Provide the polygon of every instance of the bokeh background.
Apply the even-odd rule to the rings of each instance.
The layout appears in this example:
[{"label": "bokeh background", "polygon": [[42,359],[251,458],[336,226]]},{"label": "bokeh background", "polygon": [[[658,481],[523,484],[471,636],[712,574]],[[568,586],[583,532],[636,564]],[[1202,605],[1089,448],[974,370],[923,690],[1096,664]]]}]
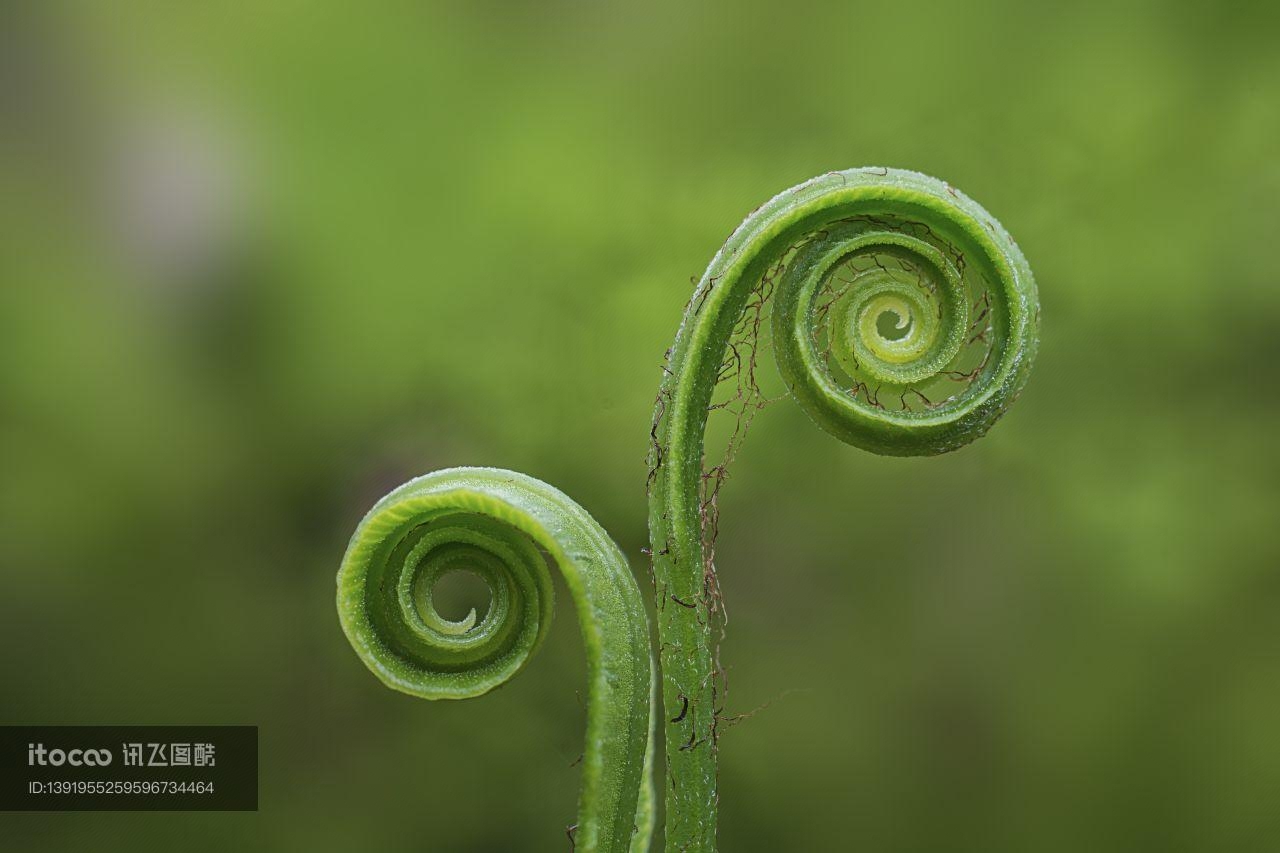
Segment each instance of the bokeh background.
[{"label": "bokeh background", "polygon": [[234,0],[220,3],[6,3],[0,21],[0,723],[247,723],[261,726],[261,811],[250,814],[0,814],[2,846],[15,850],[564,851],[576,803],[583,662],[571,608],[529,670],[500,691],[469,703],[424,703],[385,690],[362,668],[338,629],[332,581],[348,535],[371,501],[405,478],[443,466],[486,463],[530,472],[575,495],[617,538],[645,583],[645,450],[659,367],[695,278],[736,222],[772,193],[834,167],[895,164],[943,177],[984,203],[1017,237],[1040,281],[1044,323],[1041,358],[1023,399],[986,439],[942,459],[880,459],[825,438],[785,401],[760,416],[724,494],[719,563],[729,609],[730,714],[759,710],[722,737],[723,850],[1004,851],[1274,851],[1280,844],[1280,455],[1276,451],[1280,370],[1280,36],[1275,7],[1260,3],[911,4],[478,2],[445,4]]}]

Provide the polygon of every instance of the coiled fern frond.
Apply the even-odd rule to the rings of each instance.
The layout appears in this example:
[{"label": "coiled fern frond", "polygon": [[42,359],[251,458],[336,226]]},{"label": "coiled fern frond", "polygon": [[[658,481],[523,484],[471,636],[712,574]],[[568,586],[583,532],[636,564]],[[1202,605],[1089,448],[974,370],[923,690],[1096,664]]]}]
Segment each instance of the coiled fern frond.
[{"label": "coiled fern frond", "polygon": [[[505,683],[522,668],[547,634],[553,610],[553,588],[547,560],[561,571],[576,609],[587,658],[587,724],[576,840],[579,850],[613,853],[647,850],[653,825],[650,721],[653,686],[648,622],[639,590],[620,549],[586,511],[557,489],[524,474],[489,468],[457,468],[434,472],[401,485],[377,503],[355,529],[338,575],[337,609],[345,635],[368,668],[389,688],[427,699],[463,699],[478,696]],[[432,596],[436,581],[450,572],[469,572],[487,584],[491,603],[482,619],[474,611],[458,622],[437,613]]]},{"label": "coiled fern frond", "polygon": [[[1006,230],[977,203],[942,181],[918,173],[882,167],[828,173],[782,192],[752,212],[719,250],[694,290],[667,361],[655,409],[650,458],[650,533],[658,618],[668,773],[665,793],[667,850],[714,850],[717,805],[716,754],[723,692],[716,645],[724,612],[714,555],[719,493],[728,465],[762,400],[755,377],[761,330],[768,323],[778,366],[791,394],[819,427],[848,443],[883,455],[934,455],[959,448],[984,434],[1016,398],[1026,381],[1037,350],[1039,313],[1036,286],[1027,262]],[[709,413],[727,409],[738,417],[723,459],[707,459],[706,436]]]},{"label": "coiled fern frond", "polygon": [[[655,408],[649,464],[649,519],[664,704],[666,850],[714,851],[718,801],[716,759],[724,693],[717,646],[725,616],[714,552],[720,487],[752,417],[764,404],[754,373],[764,331],[769,331],[780,371],[792,396],[821,428],[850,444],[886,455],[930,455],[954,450],[983,435],[1016,399],[1027,379],[1038,348],[1039,305],[1032,272],[1012,238],[982,207],[944,182],[913,172],[873,167],[826,174],[781,193],[752,212],[721,247],[695,289],[668,357]],[[576,846],[583,851],[647,850],[653,827],[651,673],[648,625],[636,584],[615,544],[582,508],[546,483],[499,469],[459,468],[433,473],[401,486],[375,505],[353,535],[338,577],[338,611],[348,639],[371,671],[391,688],[429,699],[474,697],[501,685],[521,668],[546,635],[553,595],[544,554],[563,573],[579,616],[588,662],[588,718]],[[441,576],[461,569],[486,582],[493,600],[484,618],[445,619],[435,610],[431,592]],[[707,460],[707,417],[723,409],[738,417],[722,459]]]}]

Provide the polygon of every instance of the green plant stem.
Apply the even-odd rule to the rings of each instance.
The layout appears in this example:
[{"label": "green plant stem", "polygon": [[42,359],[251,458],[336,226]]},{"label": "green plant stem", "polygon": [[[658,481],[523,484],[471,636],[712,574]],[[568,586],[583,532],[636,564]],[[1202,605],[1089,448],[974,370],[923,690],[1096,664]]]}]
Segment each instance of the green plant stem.
[{"label": "green plant stem", "polygon": [[1010,236],[982,207],[941,181],[913,172],[877,168],[828,173],[781,193],[748,216],[713,259],[686,308],[657,399],[650,462],[650,526],[664,704],[666,837],[667,851],[714,851],[718,800],[716,758],[723,688],[718,665],[717,638],[724,618],[714,558],[716,498],[725,470],[704,461],[708,413],[722,406],[712,396],[728,375],[749,374],[748,391],[753,389],[759,310],[772,297],[772,337],[780,370],[794,398],[820,427],[846,442],[885,455],[929,455],[956,449],[982,435],[1014,400],[1025,382],[1037,348],[1038,303],[1031,271]]},{"label": "green plant stem", "polygon": [[[521,669],[546,635],[552,614],[553,588],[543,550],[561,571],[577,611],[587,659],[587,719],[578,822],[574,836],[577,850],[605,853],[647,850],[653,824],[651,701],[653,689],[649,628],[640,593],[623,555],[602,528],[575,502],[546,483],[514,472],[483,468],[459,468],[435,472],[402,485],[378,502],[363,519],[351,539],[338,576],[337,605],[341,624],[354,649],[372,672],[388,687],[429,700],[475,697],[501,685]],[[439,577],[454,571],[472,572],[488,585],[492,600],[485,616],[452,621],[439,615],[432,602],[432,590]]]}]

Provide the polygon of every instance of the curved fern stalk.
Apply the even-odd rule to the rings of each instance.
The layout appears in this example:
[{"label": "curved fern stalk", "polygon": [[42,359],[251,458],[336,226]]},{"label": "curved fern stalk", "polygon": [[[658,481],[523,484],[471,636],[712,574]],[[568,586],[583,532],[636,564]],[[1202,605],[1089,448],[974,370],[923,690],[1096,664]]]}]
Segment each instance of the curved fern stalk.
[{"label": "curved fern stalk", "polygon": [[[587,724],[576,840],[577,850],[609,853],[647,850],[653,823],[650,716],[653,687],[648,622],[637,585],[618,547],[586,511],[557,489],[523,474],[489,468],[454,468],[419,477],[392,491],[372,508],[354,532],[338,574],[337,606],[343,630],[363,662],[386,686],[425,699],[459,699],[478,696],[503,684],[522,668],[548,632],[553,606],[551,576],[540,548],[562,572],[577,611],[587,658]],[[433,585],[444,575],[456,571],[472,572],[487,584],[492,599],[486,614],[451,622],[438,614],[432,600]]]},{"label": "curved fern stalk", "polygon": [[[650,528],[660,645],[667,770],[665,790],[667,850],[713,851],[717,808],[716,751],[723,687],[716,649],[724,618],[714,558],[719,488],[747,423],[764,402],[754,377],[761,330],[770,328],[777,362],[792,396],[822,429],[851,444],[883,455],[928,455],[954,450],[982,435],[1016,398],[1028,375],[1037,348],[1038,302],[1032,272],[1011,237],[982,207],[943,182],[914,172],[875,168],[829,173],[789,189],[752,212],[718,252],[692,294],[668,360],[656,405],[650,457]],[[708,414],[726,408],[738,416],[723,462],[704,460]],[[771,299],[771,323],[765,328],[763,311]]]}]

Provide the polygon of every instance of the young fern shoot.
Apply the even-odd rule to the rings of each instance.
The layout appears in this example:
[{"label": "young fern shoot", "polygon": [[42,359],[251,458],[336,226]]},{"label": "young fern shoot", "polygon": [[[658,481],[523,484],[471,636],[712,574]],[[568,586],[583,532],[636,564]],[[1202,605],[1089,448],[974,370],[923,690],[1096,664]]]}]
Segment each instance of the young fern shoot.
[{"label": "young fern shoot", "polygon": [[[664,706],[666,850],[714,852],[718,802],[716,758],[723,686],[716,646],[724,618],[714,554],[719,492],[727,464],[761,402],[754,364],[767,305],[777,363],[793,397],[821,428],[850,444],[887,455],[930,455],[954,450],[981,436],[1006,410],[1024,386],[1038,345],[1039,307],[1032,272],[1011,237],[982,207],[943,182],[914,172],[877,168],[828,173],[777,195],[747,217],[713,259],[685,310],[658,395],[650,451],[649,516]],[[563,574],[578,612],[587,658],[589,707],[575,848],[591,853],[647,850],[653,827],[653,678],[647,621],[637,585],[616,545],[585,511],[561,492],[531,477],[497,469],[459,468],[429,474],[401,486],[377,503],[355,530],[338,576],[338,611],[345,634],[365,664],[387,687],[428,699],[470,698],[502,685],[522,667],[544,638],[552,613],[552,582],[542,550]],[[431,593],[438,578],[458,570],[474,573],[488,585],[492,602],[484,617],[450,621],[436,612]],[[709,412],[725,407],[739,416],[724,462],[707,467],[705,446]],[[712,400],[718,386],[735,378],[737,409]]]},{"label": "young fern shoot", "polygon": [[[543,551],[562,573],[578,614],[587,660],[587,720],[578,821],[574,835],[577,850],[593,853],[638,853],[648,849],[653,822],[651,701],[653,682],[648,622],[637,583],[617,546],[588,513],[560,491],[532,477],[494,468],[458,468],[434,472],[406,483],[379,501],[360,523],[352,537],[338,575],[337,606],[344,633],[364,663],[389,688],[427,699],[460,699],[478,696],[503,684],[522,668],[546,635],[553,611],[553,586]],[[432,589],[442,576],[457,571],[473,573],[488,586],[491,602],[484,616],[453,621],[440,616],[432,601]]]},{"label": "young fern shoot", "polygon": [[[775,358],[791,394],[818,426],[847,443],[882,455],[936,455],[959,448],[984,434],[1018,396],[1028,376],[1038,345],[1039,305],[1030,268],[1007,231],[982,207],[944,182],[913,172],[881,167],[827,173],[783,192],[753,211],[722,246],[694,290],[667,361],[655,408],[650,456],[649,515],[664,705],[666,840],[667,851],[714,851],[718,802],[716,756],[723,687],[716,647],[724,616],[714,555],[719,490],[726,468],[704,460],[708,414],[725,405],[713,399],[717,386],[736,376],[739,396],[759,392],[754,377],[758,333],[769,301]],[[746,423],[762,403],[757,398],[734,410]],[[730,440],[729,456],[741,440],[742,422]]]}]

